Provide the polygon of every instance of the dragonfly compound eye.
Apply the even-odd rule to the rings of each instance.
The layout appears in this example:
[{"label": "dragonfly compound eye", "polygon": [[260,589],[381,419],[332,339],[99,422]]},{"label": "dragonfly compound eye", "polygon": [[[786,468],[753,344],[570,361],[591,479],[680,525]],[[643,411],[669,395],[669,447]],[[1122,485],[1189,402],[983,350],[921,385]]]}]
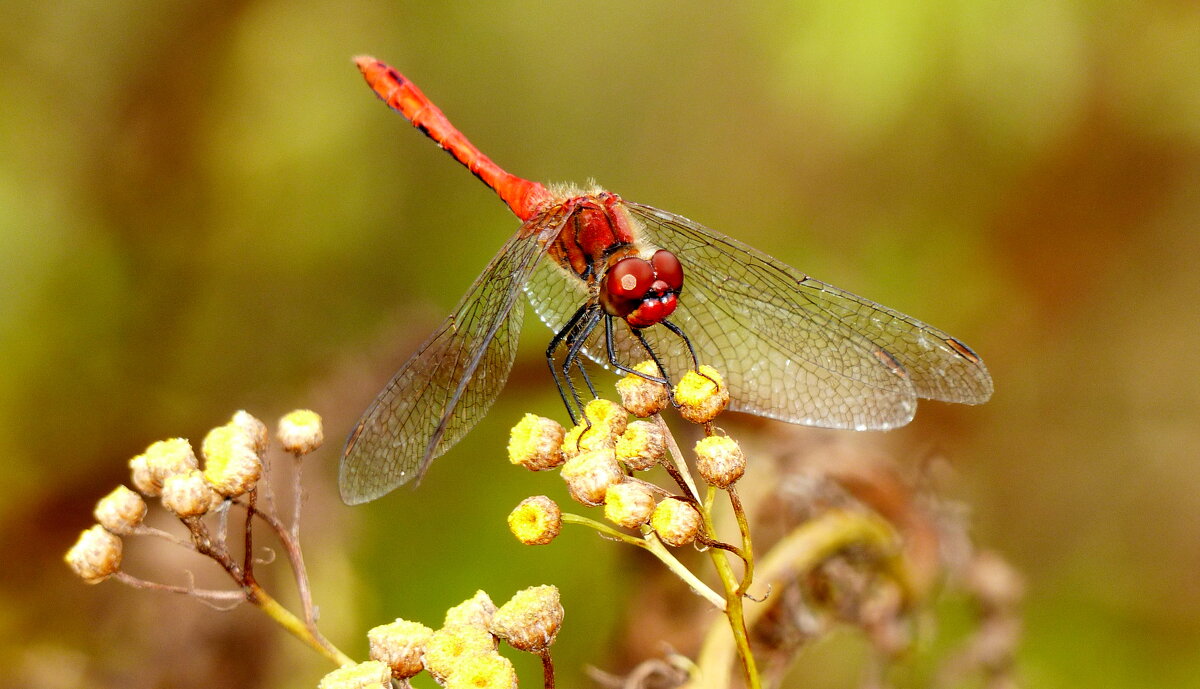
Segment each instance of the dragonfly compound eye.
[{"label": "dragonfly compound eye", "polygon": [[660,248],[651,258],[651,263],[654,269],[656,279],[665,282],[669,287],[671,291],[677,292],[681,290],[683,281],[683,269],[677,257],[672,252]]}]

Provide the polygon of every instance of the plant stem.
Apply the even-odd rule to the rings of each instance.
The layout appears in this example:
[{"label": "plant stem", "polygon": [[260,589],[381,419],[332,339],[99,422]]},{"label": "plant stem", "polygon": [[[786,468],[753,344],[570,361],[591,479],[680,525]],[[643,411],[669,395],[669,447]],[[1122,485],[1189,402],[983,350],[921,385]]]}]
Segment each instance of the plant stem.
[{"label": "plant stem", "polygon": [[249,582],[246,587],[248,600],[261,609],[291,634],[339,666],[350,664],[354,661],[344,654],[326,639],[285,608],[255,583]]}]

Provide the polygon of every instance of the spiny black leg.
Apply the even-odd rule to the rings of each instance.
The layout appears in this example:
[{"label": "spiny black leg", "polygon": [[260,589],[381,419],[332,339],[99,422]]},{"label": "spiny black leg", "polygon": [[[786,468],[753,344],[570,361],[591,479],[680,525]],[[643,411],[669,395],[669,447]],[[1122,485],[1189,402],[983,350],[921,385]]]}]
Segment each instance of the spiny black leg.
[{"label": "spiny black leg", "polygon": [[[555,355],[558,348],[565,340],[569,341],[571,333],[575,330],[582,318],[587,314],[589,306],[585,304],[577,310],[564,327],[553,336],[546,351],[546,358],[558,391],[571,419],[573,424],[577,423],[576,413],[567,394],[567,387],[571,390],[571,397],[577,401],[579,397],[575,393],[569,375],[560,380],[555,363]],[[566,387],[564,387],[564,378]]]},{"label": "spiny black leg", "polygon": [[[599,321],[600,313],[598,306],[585,306],[584,311],[574,325],[573,329],[566,338],[567,351],[561,371],[571,393],[573,401],[582,412],[584,405],[571,377],[570,371],[573,366],[578,366],[582,372],[583,368],[580,353],[588,337]],[[584,379],[593,395],[597,396],[590,380],[584,371]],[[590,426],[590,421],[584,413],[584,422]],[[572,422],[578,423],[577,419],[572,414]]]},{"label": "spiny black leg", "polygon": [[683,340],[688,350],[693,363],[693,369],[698,371],[699,367],[697,356],[690,340],[680,328],[671,322],[664,319],[660,323]]},{"label": "spiny black leg", "polygon": [[670,381],[665,377],[665,370],[642,336],[640,330],[630,327],[630,329],[648,351],[651,358],[659,368],[660,373],[664,373],[663,377],[653,376],[642,372],[621,363],[618,359],[615,351],[614,332],[614,317],[606,314],[605,326],[606,344],[609,363],[617,370],[638,376],[647,380],[670,386]]}]

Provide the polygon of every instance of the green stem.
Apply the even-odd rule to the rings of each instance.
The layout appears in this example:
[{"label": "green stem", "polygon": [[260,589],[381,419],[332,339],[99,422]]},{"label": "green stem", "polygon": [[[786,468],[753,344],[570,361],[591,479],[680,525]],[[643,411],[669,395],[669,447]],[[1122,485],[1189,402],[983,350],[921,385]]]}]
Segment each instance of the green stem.
[{"label": "green stem", "polygon": [[247,598],[294,636],[339,666],[349,665],[354,661],[343,653],[317,632],[311,631],[305,623],[285,608],[256,584],[251,582],[247,586]]}]

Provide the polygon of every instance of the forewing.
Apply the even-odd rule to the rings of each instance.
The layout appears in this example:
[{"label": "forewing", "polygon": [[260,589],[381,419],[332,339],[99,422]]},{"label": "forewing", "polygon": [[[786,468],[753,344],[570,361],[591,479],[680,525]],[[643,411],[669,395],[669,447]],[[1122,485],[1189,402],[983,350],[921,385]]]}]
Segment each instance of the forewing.
[{"label": "forewing", "polygon": [[515,355],[523,308],[516,303],[522,287],[543,254],[546,245],[562,226],[557,222],[551,226],[535,220],[525,225],[495,256],[458,305],[454,312],[402,367],[365,412],[347,442],[340,465],[339,482],[342,499],[350,505],[372,500],[424,474],[432,460],[447,451],[486,414],[508,377]]},{"label": "forewing", "polygon": [[[684,266],[685,279],[679,307],[672,318],[691,338],[701,362],[714,365],[728,378],[733,408],[796,423],[837,428],[880,429],[902,425],[912,418],[916,396],[965,403],[981,403],[991,395],[992,381],[980,359],[958,340],[915,319],[809,277],[763,253],[687,219],[647,206],[629,203],[630,212],[641,222],[645,241],[675,253]],[[669,353],[670,366],[688,365],[685,352],[670,344],[661,327],[645,331]],[[625,336],[620,348],[634,355],[640,350]],[[594,342],[590,356],[602,352]]]}]

